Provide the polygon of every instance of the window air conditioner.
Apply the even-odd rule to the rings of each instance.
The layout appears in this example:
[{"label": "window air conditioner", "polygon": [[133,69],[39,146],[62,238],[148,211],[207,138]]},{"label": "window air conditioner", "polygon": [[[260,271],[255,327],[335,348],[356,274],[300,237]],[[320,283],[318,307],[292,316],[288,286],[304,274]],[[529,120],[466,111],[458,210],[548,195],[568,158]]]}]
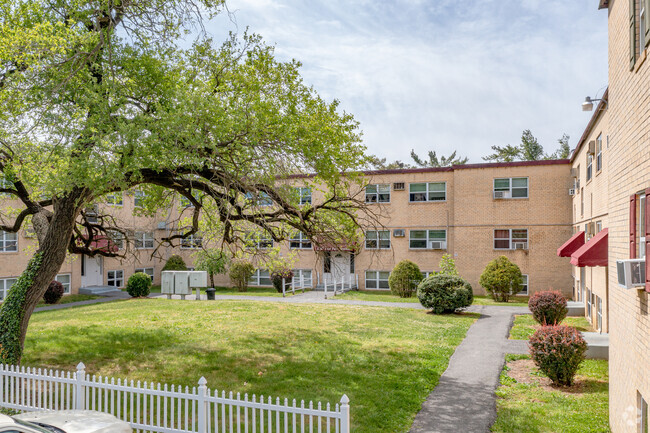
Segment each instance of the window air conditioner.
[{"label": "window air conditioner", "polygon": [[515,250],[519,249],[523,250],[527,250],[528,248],[528,243],[526,242],[513,242],[513,247]]},{"label": "window air conditioner", "polygon": [[405,188],[405,183],[403,182],[395,182],[397,183],[393,183],[393,190],[397,191],[406,189]]},{"label": "window air conditioner", "polygon": [[429,244],[429,249],[435,249],[439,250],[446,249],[447,247],[446,242],[444,241],[430,241]]},{"label": "window air conditioner", "polygon": [[617,261],[617,266],[618,284],[625,289],[637,288],[641,289],[645,287],[646,276],[645,273],[645,258],[643,259],[633,259]]},{"label": "window air conditioner", "polygon": [[511,194],[510,191],[494,191],[494,199],[506,199],[511,198]]},{"label": "window air conditioner", "polygon": [[577,168],[571,168],[570,172],[571,176],[571,177],[576,178],[577,178],[579,173],[578,172]]},{"label": "window air conditioner", "polygon": [[394,229],[393,232],[393,237],[404,237],[405,235],[405,230],[403,229]]},{"label": "window air conditioner", "polygon": [[595,140],[593,140],[588,143],[588,153],[593,155],[594,153],[595,155],[595,150],[596,144]]},{"label": "window air conditioner", "polygon": [[574,188],[570,188],[568,191],[570,196],[574,196],[576,192]]},{"label": "window air conditioner", "polygon": [[157,225],[157,229],[160,230],[165,230],[167,227],[166,222],[158,222]]}]

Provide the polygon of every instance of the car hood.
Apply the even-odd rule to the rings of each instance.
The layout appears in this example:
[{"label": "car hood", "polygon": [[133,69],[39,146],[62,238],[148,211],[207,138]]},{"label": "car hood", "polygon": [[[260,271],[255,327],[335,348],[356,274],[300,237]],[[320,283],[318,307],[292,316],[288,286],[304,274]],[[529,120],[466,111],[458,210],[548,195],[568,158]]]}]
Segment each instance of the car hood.
[{"label": "car hood", "polygon": [[45,412],[32,412],[15,415],[14,418],[29,422],[48,424],[59,428],[63,430],[67,433],[133,433],[129,424],[116,418],[112,415],[94,411],[74,410],[63,411]]}]

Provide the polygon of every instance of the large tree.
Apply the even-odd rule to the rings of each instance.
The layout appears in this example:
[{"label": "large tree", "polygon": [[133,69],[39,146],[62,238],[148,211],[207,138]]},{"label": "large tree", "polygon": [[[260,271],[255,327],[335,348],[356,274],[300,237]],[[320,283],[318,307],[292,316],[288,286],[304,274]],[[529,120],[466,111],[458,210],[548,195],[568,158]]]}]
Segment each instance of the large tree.
[{"label": "large tree", "polygon": [[570,150],[568,142],[570,137],[565,133],[558,141],[560,145],[559,149],[552,153],[546,154],[543,147],[528,128],[522,132],[521,141],[516,147],[509,144],[505,146],[490,146],[494,153],[483,157],[483,160],[497,162],[510,162],[518,160],[523,161],[531,161],[549,159],[564,159],[569,156]]},{"label": "large tree", "polygon": [[[255,36],[232,37],[217,47],[204,31],[201,17],[219,13],[221,0],[185,1],[181,0],[0,0],[0,174],[5,180],[0,186],[0,193],[11,196],[0,218],[0,230],[16,232],[29,222],[37,233],[38,249],[0,308],[0,356],[4,362],[19,363],[31,312],[59,270],[67,253],[118,257],[123,252],[98,247],[98,240],[118,232],[129,233],[109,216],[87,211],[107,194],[136,189],[147,192],[146,214],[166,205],[171,195],[182,196],[191,203],[187,223],[162,240],[172,246],[201,229],[216,231],[225,242],[234,242],[253,226],[279,241],[298,230],[314,238],[332,233],[333,228],[358,225],[361,202],[348,194],[355,177],[340,175],[366,163],[355,119],[339,110],[337,102],[327,103],[300,79],[298,62],[280,62],[274,58],[274,51]],[[323,202],[302,205],[290,187],[278,180],[306,170],[318,174],[312,181],[328,191]],[[259,206],[259,200],[269,200],[273,206]]]},{"label": "large tree", "polygon": [[428,159],[423,159],[418,156],[412,148],[411,153],[411,157],[418,167],[446,167],[454,165],[465,165],[468,161],[468,157],[457,157],[457,151],[453,151],[447,158],[443,154],[438,157],[435,151],[429,151],[427,155],[428,155]]}]

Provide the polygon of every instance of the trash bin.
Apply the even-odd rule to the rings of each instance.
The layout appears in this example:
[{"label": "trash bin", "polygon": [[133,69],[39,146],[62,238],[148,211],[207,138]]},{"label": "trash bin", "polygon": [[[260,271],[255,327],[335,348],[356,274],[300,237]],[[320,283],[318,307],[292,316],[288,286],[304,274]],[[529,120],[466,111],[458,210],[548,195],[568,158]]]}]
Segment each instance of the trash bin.
[{"label": "trash bin", "polygon": [[215,297],[216,289],[212,288],[207,288],[206,290],[207,300],[215,300]]}]

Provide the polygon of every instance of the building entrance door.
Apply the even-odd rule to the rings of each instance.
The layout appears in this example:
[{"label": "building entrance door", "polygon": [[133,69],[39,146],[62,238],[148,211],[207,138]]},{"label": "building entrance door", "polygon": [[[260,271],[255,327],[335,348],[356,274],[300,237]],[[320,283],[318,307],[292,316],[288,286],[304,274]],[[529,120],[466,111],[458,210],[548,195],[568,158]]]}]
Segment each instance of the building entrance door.
[{"label": "building entrance door", "polygon": [[347,279],[350,273],[350,254],[345,252],[338,252],[332,254],[331,264],[332,278],[335,281],[340,281],[344,277]]},{"label": "building entrance door", "polygon": [[81,282],[81,287],[99,286],[103,286],[103,261],[101,256],[95,257],[90,257],[82,254],[81,275],[82,273]]}]

